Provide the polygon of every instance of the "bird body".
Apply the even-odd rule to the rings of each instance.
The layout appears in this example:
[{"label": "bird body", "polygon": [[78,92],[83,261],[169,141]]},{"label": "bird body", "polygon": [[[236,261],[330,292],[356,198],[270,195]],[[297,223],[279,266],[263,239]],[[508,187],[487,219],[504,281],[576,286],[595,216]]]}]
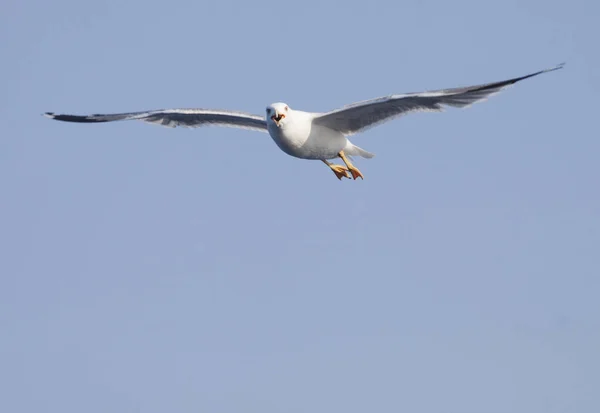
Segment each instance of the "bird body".
[{"label": "bird body", "polygon": [[340,151],[344,151],[349,155],[369,158],[374,155],[354,146],[342,132],[333,129],[313,122],[315,117],[314,113],[291,109],[284,103],[274,103],[267,108],[276,116],[285,115],[278,121],[269,122],[267,126],[270,136],[280,149],[287,154],[296,158],[312,160],[328,160],[337,158]]},{"label": "bird body", "polygon": [[[441,112],[445,106],[464,108],[476,102],[482,101],[519,81],[562,68],[563,64],[523,76],[502,81],[472,86],[387,96],[355,103],[324,113],[309,112],[292,109],[285,103],[279,102],[266,106],[266,117],[235,111],[200,109],[169,109],[113,114],[75,115],[58,115],[48,111],[43,115],[57,120],[82,123],[97,123],[124,120],[138,120],[170,127],[198,127],[206,125],[214,125],[254,130],[268,133],[277,146],[285,153],[296,158],[311,160],[320,160],[329,166],[338,179],[363,177],[362,173],[351,163],[348,157],[357,156],[365,158],[373,158],[373,154],[351,143],[348,137],[411,112],[426,111]],[[345,166],[332,164],[328,161],[337,158],[343,159]]]}]

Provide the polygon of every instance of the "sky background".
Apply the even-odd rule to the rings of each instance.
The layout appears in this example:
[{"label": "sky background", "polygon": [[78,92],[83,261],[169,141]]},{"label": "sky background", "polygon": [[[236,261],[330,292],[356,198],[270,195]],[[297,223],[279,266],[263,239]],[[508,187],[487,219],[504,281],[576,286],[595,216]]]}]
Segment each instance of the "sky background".
[{"label": "sky background", "polygon": [[[600,412],[600,141],[598,131],[600,7],[598,1],[480,0],[376,2],[288,1],[4,1],[0,20],[0,411],[14,413],[198,412],[215,413],[518,412]],[[43,112],[86,114],[184,107],[231,109],[261,114],[269,103],[282,100],[298,110],[323,111],[381,95],[478,84],[527,74],[566,61],[565,69],[529,79],[467,110],[412,114],[354,137],[354,142],[377,156],[356,162],[366,179],[339,181],[321,162],[298,160],[282,153],[265,133],[224,128],[172,129],[132,121],[90,125],[56,122],[41,116]]]}]

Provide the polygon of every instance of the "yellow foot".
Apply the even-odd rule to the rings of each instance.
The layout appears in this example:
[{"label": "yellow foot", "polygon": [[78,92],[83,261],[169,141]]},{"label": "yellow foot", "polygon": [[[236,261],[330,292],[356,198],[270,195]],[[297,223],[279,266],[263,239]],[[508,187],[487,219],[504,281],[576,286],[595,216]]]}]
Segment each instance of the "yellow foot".
[{"label": "yellow foot", "polygon": [[338,155],[344,162],[348,169],[352,175],[353,179],[355,180],[359,177],[362,179],[364,179],[363,175],[347,158],[344,152],[345,151],[340,151]]},{"label": "yellow foot", "polygon": [[355,167],[352,164],[349,169],[351,174],[352,174],[353,179],[355,180],[359,177],[364,180],[363,174]]},{"label": "yellow foot", "polygon": [[341,165],[331,164],[329,164],[329,166],[332,170],[338,179],[340,180],[345,177],[346,178],[350,178],[350,176],[348,173],[348,169],[345,167]]}]

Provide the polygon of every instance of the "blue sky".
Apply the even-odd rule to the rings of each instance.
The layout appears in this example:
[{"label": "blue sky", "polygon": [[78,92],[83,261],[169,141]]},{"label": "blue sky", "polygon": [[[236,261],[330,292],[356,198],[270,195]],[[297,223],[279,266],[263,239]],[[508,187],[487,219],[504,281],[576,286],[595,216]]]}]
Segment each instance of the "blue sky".
[{"label": "blue sky", "polygon": [[[595,412],[600,411],[600,278],[600,143],[597,130],[599,7],[594,1],[510,1],[299,2],[13,1],[4,2],[0,17],[2,90],[0,102],[0,332],[0,411],[15,413],[37,412],[257,412]],[[280,100],[299,110],[320,111],[387,94],[469,85],[524,75],[566,61],[565,69],[524,81],[481,104],[463,110],[409,115],[361,134],[352,140],[377,156],[356,162],[366,180],[340,181],[320,162],[294,159],[282,153],[265,133],[222,128],[172,129],[136,122],[82,125],[58,122],[39,116],[44,112],[87,114],[181,107],[232,109],[262,114],[267,104]]]}]

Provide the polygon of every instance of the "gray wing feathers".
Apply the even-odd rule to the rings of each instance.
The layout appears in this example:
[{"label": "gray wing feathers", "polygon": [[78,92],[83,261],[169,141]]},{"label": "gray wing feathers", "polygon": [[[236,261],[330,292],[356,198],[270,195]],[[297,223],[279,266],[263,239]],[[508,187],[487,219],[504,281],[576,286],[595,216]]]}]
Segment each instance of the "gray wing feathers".
[{"label": "gray wing feathers", "polygon": [[96,123],[127,120],[139,120],[168,127],[199,127],[209,125],[232,127],[255,130],[266,132],[267,128],[265,119],[255,115],[241,112],[199,109],[169,109],[167,110],[160,110],[114,114],[72,115],[56,114],[49,112],[45,113],[45,116],[58,120],[70,122],[87,123]]},{"label": "gray wing feathers", "polygon": [[472,86],[424,92],[395,95],[373,99],[356,103],[316,116],[313,122],[337,130],[348,136],[362,131],[411,112],[422,111],[429,111],[440,112],[447,106],[462,108],[484,100],[519,81],[547,72],[563,68],[563,63],[555,67],[524,76],[502,81]]}]

